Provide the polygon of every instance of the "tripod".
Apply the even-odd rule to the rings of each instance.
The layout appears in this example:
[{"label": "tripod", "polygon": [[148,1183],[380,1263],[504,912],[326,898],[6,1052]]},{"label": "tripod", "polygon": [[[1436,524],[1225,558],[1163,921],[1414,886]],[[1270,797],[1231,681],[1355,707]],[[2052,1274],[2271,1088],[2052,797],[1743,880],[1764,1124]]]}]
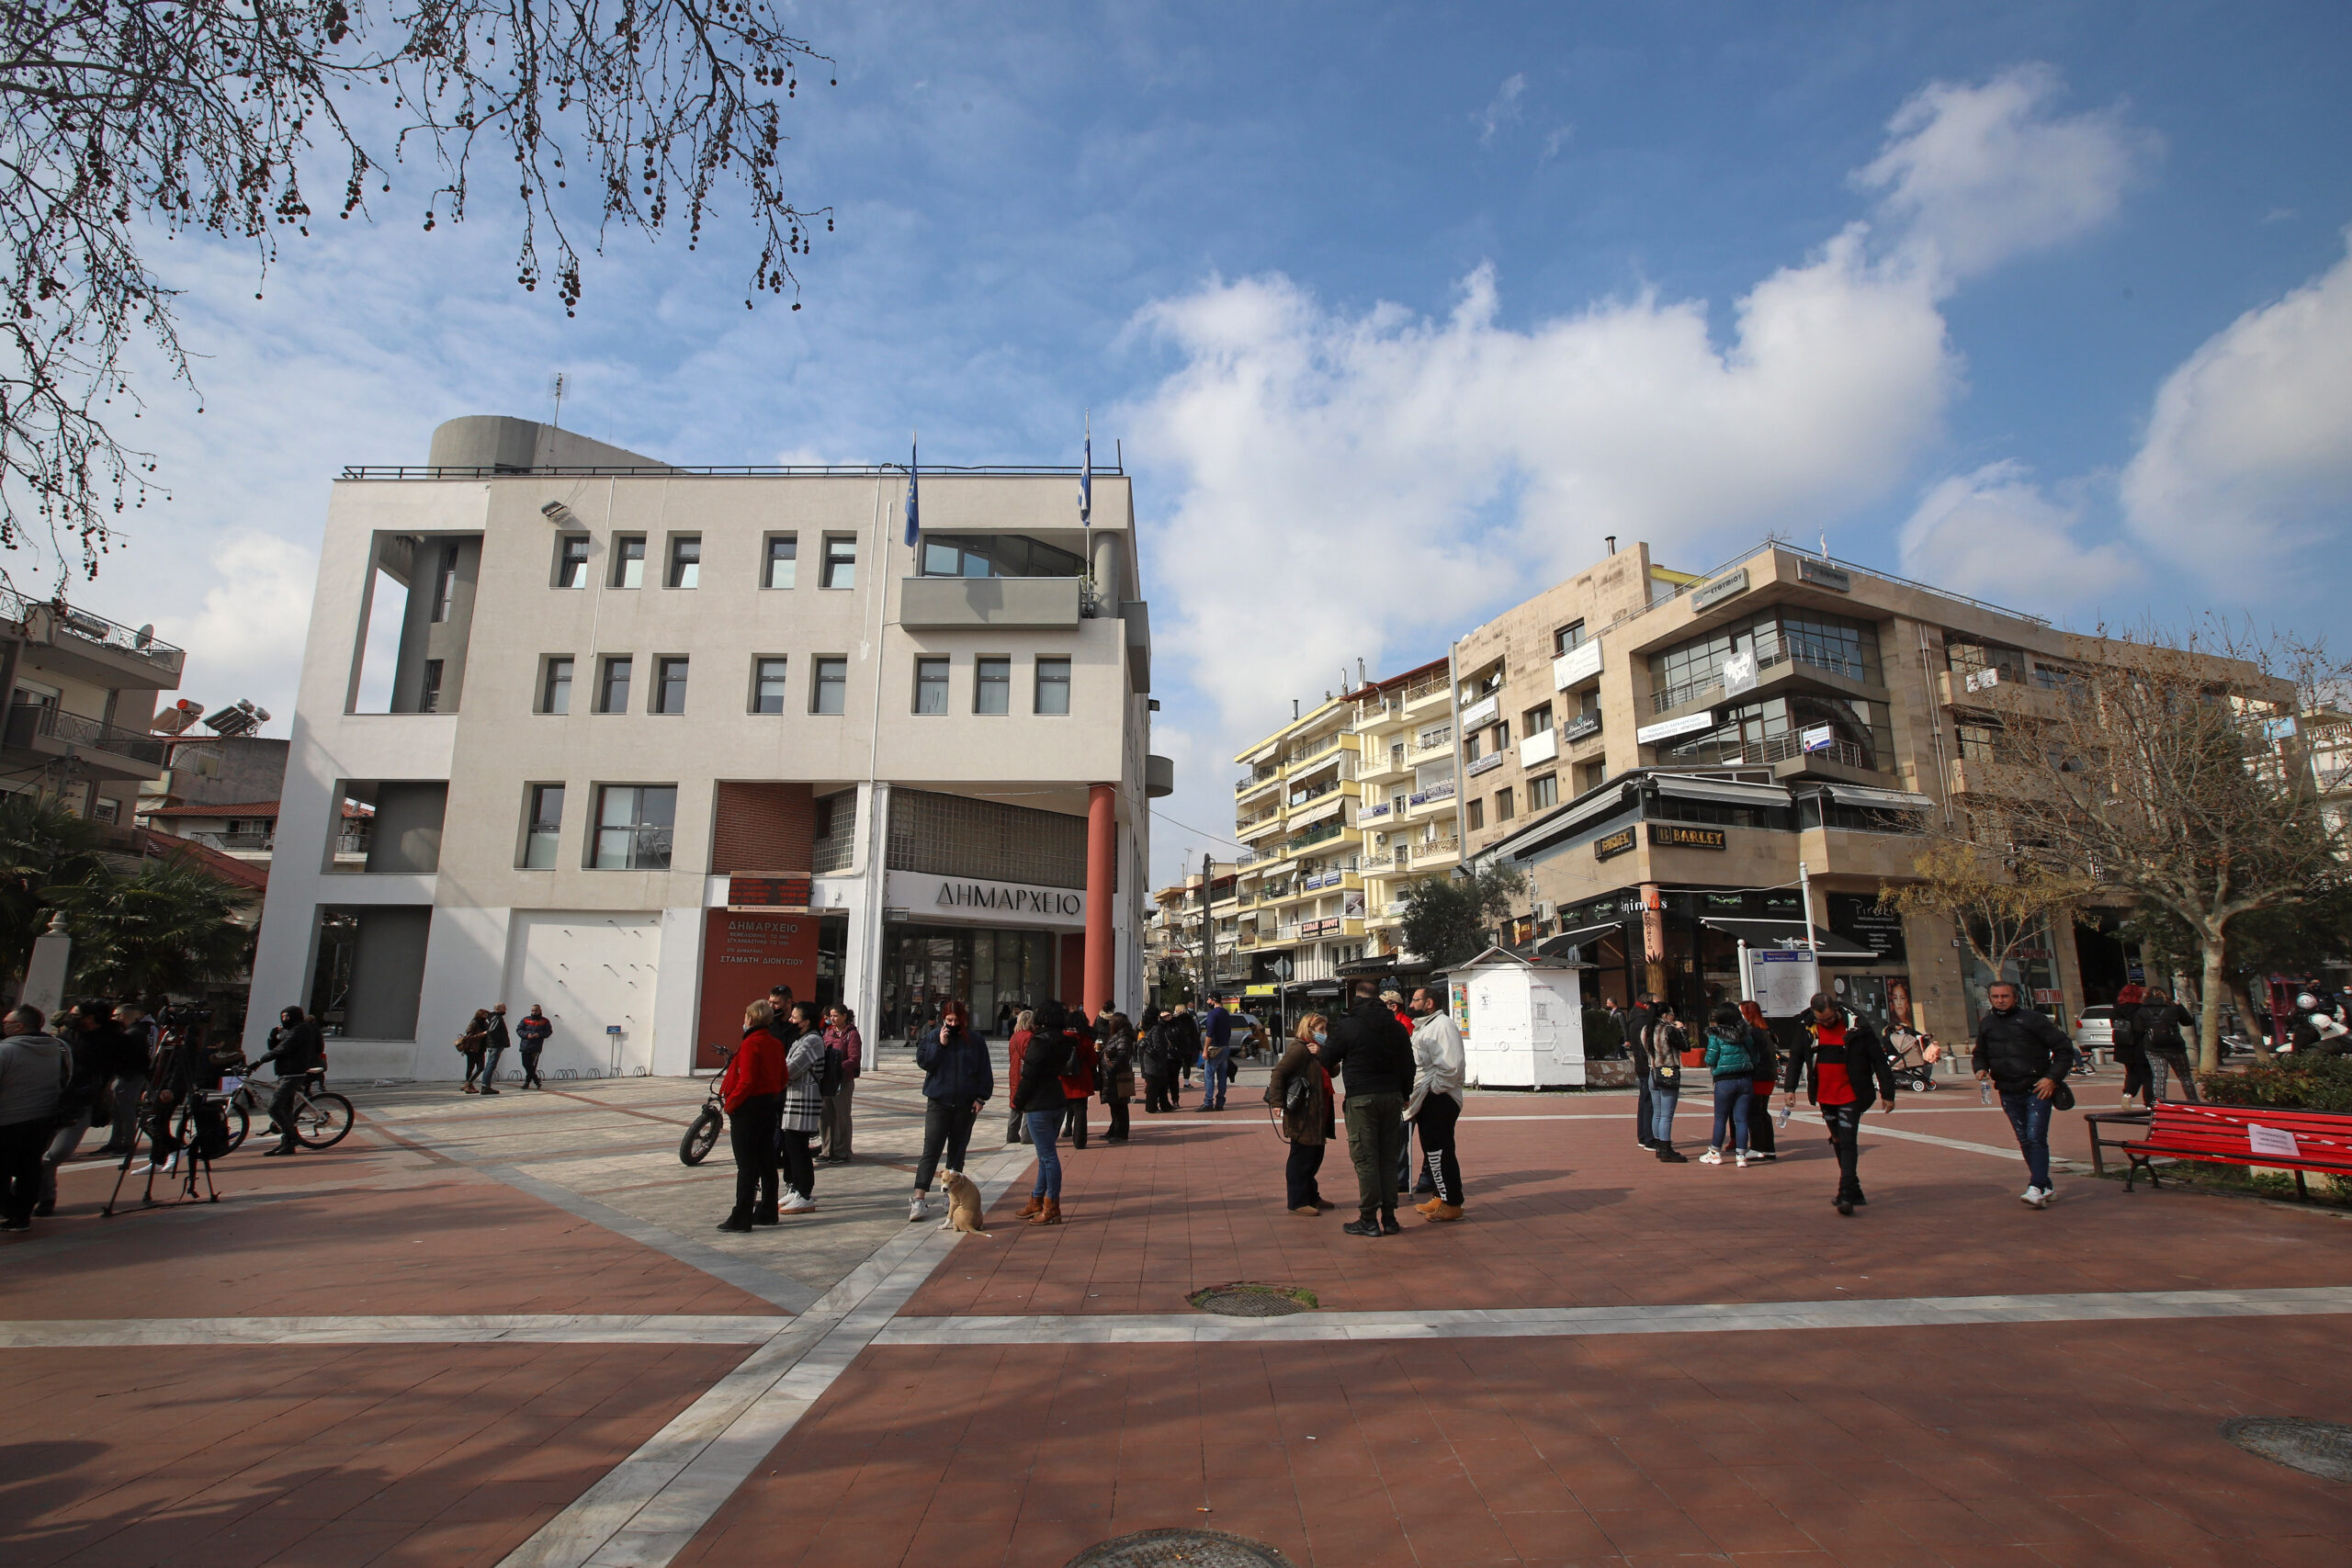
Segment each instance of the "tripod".
[{"label": "tripod", "polygon": [[[182,1097],[175,1116],[171,1111],[155,1103],[157,1092],[152,1088],[141,1096],[138,1122],[142,1129],[152,1128],[148,1169],[140,1201],[143,1209],[159,1206],[153,1189],[167,1149],[182,1157],[177,1176],[182,1193],[176,1203],[220,1201],[212,1179],[211,1160],[203,1151],[203,1140],[194,1133],[193,1122],[202,1091],[190,1090]],[[101,1218],[114,1218],[119,1203],[122,1185],[139,1154],[136,1139],[119,1165],[115,1190],[101,1212]],[[201,1168],[204,1192],[200,1200],[197,1184]]]}]

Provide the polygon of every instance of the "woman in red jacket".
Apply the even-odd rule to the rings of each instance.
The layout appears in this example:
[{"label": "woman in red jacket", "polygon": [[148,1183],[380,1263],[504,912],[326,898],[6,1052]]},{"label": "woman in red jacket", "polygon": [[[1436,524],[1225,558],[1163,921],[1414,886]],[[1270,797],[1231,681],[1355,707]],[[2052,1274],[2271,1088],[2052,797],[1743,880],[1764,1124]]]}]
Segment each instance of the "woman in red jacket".
[{"label": "woman in red jacket", "polygon": [[1070,1069],[1059,1077],[1067,1099],[1063,1133],[1076,1149],[1084,1150],[1087,1139],[1089,1101],[1096,1088],[1096,1066],[1100,1055],[1092,1029],[1085,1021],[1082,1013],[1073,1010],[1069,1020],[1078,1043],[1070,1060]]},{"label": "woman in red jacket", "polygon": [[721,1077],[718,1092],[728,1115],[730,1146],[737,1170],[735,1207],[718,1228],[724,1232],[748,1232],[755,1226],[779,1224],[778,1130],[786,1079],[786,1047],[774,1031],[776,1017],[772,1003],[761,998],[744,1010],[742,1040]]}]

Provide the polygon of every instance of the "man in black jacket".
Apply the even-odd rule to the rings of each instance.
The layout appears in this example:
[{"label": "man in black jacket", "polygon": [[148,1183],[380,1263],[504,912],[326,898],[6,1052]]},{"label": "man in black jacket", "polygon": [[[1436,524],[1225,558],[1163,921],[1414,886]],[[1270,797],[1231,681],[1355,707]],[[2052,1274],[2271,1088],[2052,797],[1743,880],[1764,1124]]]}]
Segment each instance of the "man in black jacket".
[{"label": "man in black jacket", "polygon": [[1342,1227],[1346,1234],[1366,1237],[1397,1234],[1396,1175],[1403,1151],[1403,1103],[1412,1086],[1414,1067],[1409,1036],[1376,995],[1376,981],[1365,976],[1352,982],[1352,1006],[1330,1029],[1329,1044],[1308,1046],[1327,1069],[1340,1074],[1346,1092],[1344,1114],[1359,1189],[1360,1219]]},{"label": "man in black jacket", "polygon": [[295,1127],[294,1097],[303,1077],[324,1066],[323,1038],[319,1025],[307,1018],[300,1006],[288,1006],[281,1011],[281,1026],[270,1049],[261,1061],[275,1065],[278,1084],[271,1104],[271,1118],[280,1133],[280,1144],[264,1153],[269,1156],[293,1155],[299,1151]]},{"label": "man in black jacket", "polygon": [[1883,1093],[1888,1111],[1894,1110],[1895,1084],[1885,1047],[1865,1018],[1850,1014],[1828,994],[1815,993],[1811,999],[1804,1037],[1784,1059],[1781,1085],[1793,1098],[1800,1081],[1828,1127],[1839,1167],[1839,1185],[1832,1203],[1843,1216],[1868,1203],[1858,1181],[1860,1119]]},{"label": "man in black jacket", "polygon": [[1989,1082],[1997,1091],[2029,1168],[2030,1184],[2019,1198],[2030,1207],[2042,1209],[2054,1195],[2049,1167],[2048,1129],[2054,1099],[2074,1058],[2073,1043],[2052,1021],[2034,1009],[2021,1007],[2018,986],[1998,980],[1988,988],[1990,1010],[1980,1021],[1971,1063],[1980,1082]]},{"label": "man in black jacket", "polygon": [[1618,1017],[1637,1092],[1636,1119],[1637,1145],[1654,1152],[1657,1145],[1654,1134],[1654,1108],[1650,1078],[1650,1066],[1645,1043],[1649,1026],[1656,1021],[1657,998],[1645,993],[1634,1006],[1622,1010]]}]

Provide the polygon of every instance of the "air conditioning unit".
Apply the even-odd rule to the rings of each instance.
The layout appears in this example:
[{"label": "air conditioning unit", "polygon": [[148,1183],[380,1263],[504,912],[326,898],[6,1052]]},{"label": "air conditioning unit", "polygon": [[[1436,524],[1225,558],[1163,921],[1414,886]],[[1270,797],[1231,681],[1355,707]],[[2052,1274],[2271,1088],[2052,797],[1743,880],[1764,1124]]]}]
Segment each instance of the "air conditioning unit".
[{"label": "air conditioning unit", "polygon": [[1556,911],[1555,904],[1539,900],[1534,903],[1532,909],[1532,918],[1539,922],[1546,922],[1552,920],[1555,916]]}]

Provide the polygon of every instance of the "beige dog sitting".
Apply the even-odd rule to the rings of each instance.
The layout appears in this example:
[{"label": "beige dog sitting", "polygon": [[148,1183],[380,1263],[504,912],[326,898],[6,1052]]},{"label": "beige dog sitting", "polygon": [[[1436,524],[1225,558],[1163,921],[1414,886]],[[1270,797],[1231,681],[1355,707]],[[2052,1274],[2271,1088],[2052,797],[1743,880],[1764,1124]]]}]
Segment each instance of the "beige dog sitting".
[{"label": "beige dog sitting", "polygon": [[948,1213],[940,1228],[985,1236],[990,1235],[982,1228],[983,1201],[977,1184],[960,1171],[944,1171],[941,1176],[948,1204]]}]

